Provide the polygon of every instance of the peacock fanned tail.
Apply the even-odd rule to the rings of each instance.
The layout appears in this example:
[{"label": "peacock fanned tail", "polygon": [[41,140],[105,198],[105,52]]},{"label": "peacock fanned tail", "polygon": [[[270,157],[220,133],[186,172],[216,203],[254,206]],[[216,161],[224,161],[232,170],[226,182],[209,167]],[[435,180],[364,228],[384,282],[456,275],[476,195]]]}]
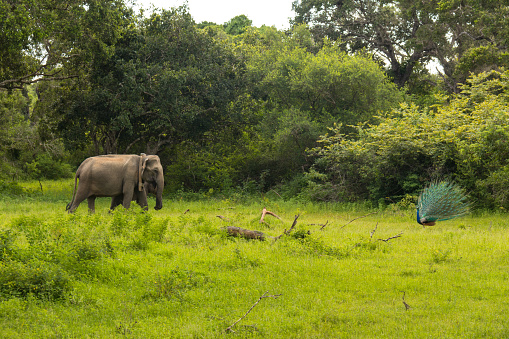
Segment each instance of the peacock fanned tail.
[{"label": "peacock fanned tail", "polygon": [[437,221],[449,220],[450,219],[462,216],[468,213],[470,209],[470,205],[462,189],[453,183],[445,181],[441,181],[439,182],[434,182],[424,189],[422,193],[420,194],[417,205],[417,223],[424,225],[433,225]]}]

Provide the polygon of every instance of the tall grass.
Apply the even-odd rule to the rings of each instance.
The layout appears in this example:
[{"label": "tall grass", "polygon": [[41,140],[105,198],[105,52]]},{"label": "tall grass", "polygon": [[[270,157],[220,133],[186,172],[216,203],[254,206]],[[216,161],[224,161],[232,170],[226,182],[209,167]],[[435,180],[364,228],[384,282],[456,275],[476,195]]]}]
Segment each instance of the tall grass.
[{"label": "tall grass", "polygon": [[[476,338],[481,337],[500,338],[509,336],[509,327],[506,323],[509,268],[508,223],[504,214],[481,213],[424,228],[415,222],[413,209],[395,206],[379,211],[350,206],[288,202],[262,197],[241,201],[227,197],[190,201],[176,197],[165,200],[163,210],[145,213],[137,206],[108,213],[109,199],[98,199],[95,215],[89,215],[85,203],[72,216],[65,213],[65,205],[71,198],[65,194],[70,182],[43,183],[43,194],[32,193],[23,198],[1,199],[0,247],[0,338],[107,337],[179,338],[193,337],[214,338],[223,336],[305,338],[345,337],[363,338]],[[260,241],[229,237],[224,228],[231,225],[260,231],[275,237],[287,231],[298,213],[297,227],[277,240]],[[245,314],[265,292],[279,298],[264,298],[227,334],[226,329]],[[277,213],[282,221],[267,215],[264,224],[259,223],[262,207]],[[28,188],[37,191],[38,181]]]}]

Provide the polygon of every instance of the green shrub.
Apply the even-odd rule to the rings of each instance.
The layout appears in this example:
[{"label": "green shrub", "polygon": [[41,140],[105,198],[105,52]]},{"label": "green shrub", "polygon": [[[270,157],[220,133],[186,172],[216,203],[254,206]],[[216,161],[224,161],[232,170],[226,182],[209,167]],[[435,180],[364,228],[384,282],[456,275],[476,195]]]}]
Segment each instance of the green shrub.
[{"label": "green shrub", "polygon": [[9,260],[0,262],[0,296],[4,298],[17,297],[26,297],[30,294],[38,298],[48,300],[56,300],[64,298],[71,288],[71,281],[69,275],[55,264],[35,260],[25,263],[18,261]]},{"label": "green shrub", "polygon": [[32,178],[37,179],[49,179],[54,180],[64,178],[69,178],[73,176],[73,172],[70,165],[60,160],[54,159],[47,153],[43,153],[36,156],[36,160],[26,164],[27,170]]},{"label": "green shrub", "polygon": [[209,282],[210,279],[202,273],[189,270],[182,269],[176,268],[164,273],[157,273],[154,277],[150,279],[148,290],[145,296],[147,298],[157,299],[161,298],[168,299],[176,299],[182,301],[187,291],[194,288],[201,287]]},{"label": "green shrub", "polygon": [[10,230],[0,230],[0,261],[7,259],[13,255],[16,251],[14,241],[15,241],[15,237],[12,231]]},{"label": "green shrub", "polygon": [[319,158],[314,169],[325,177],[321,180],[310,171],[312,183],[309,188],[310,196],[320,193],[323,198],[337,200],[356,200],[369,199],[374,202],[390,199],[396,202],[407,194],[416,195],[421,187],[439,176],[453,179],[465,188],[481,207],[495,207],[493,203],[506,206],[507,202],[504,192],[506,186],[503,176],[509,163],[509,94],[509,71],[499,72],[494,71],[473,76],[463,85],[461,94],[451,97],[441,97],[441,104],[422,109],[414,105],[405,104],[386,115],[379,117],[379,124],[358,128],[358,133],[354,136],[344,134],[342,126],[331,128],[331,134],[321,137],[321,146],[313,150]]},{"label": "green shrub", "polygon": [[17,182],[12,182],[0,181],[0,194],[3,196],[7,195],[16,196],[23,195],[25,192],[22,186]]}]

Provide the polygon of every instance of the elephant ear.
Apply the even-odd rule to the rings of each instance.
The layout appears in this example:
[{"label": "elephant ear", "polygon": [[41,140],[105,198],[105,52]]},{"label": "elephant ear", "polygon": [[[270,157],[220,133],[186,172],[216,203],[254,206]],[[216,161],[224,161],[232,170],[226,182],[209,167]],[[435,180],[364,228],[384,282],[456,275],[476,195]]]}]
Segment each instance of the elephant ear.
[{"label": "elephant ear", "polygon": [[138,179],[138,187],[139,191],[143,191],[143,186],[142,177],[145,167],[147,158],[148,158],[146,154],[145,153],[141,153],[140,156],[139,164]]}]

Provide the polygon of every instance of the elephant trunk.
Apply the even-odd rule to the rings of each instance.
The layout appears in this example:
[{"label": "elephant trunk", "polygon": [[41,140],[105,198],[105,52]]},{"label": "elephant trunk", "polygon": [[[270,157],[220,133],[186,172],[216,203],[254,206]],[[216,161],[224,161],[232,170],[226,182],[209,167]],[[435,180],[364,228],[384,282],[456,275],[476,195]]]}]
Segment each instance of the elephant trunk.
[{"label": "elephant trunk", "polygon": [[164,186],[164,178],[161,174],[160,176],[161,177],[157,179],[156,184],[157,184],[156,201],[155,209],[158,210],[162,208],[163,207],[162,202],[162,197]]}]

